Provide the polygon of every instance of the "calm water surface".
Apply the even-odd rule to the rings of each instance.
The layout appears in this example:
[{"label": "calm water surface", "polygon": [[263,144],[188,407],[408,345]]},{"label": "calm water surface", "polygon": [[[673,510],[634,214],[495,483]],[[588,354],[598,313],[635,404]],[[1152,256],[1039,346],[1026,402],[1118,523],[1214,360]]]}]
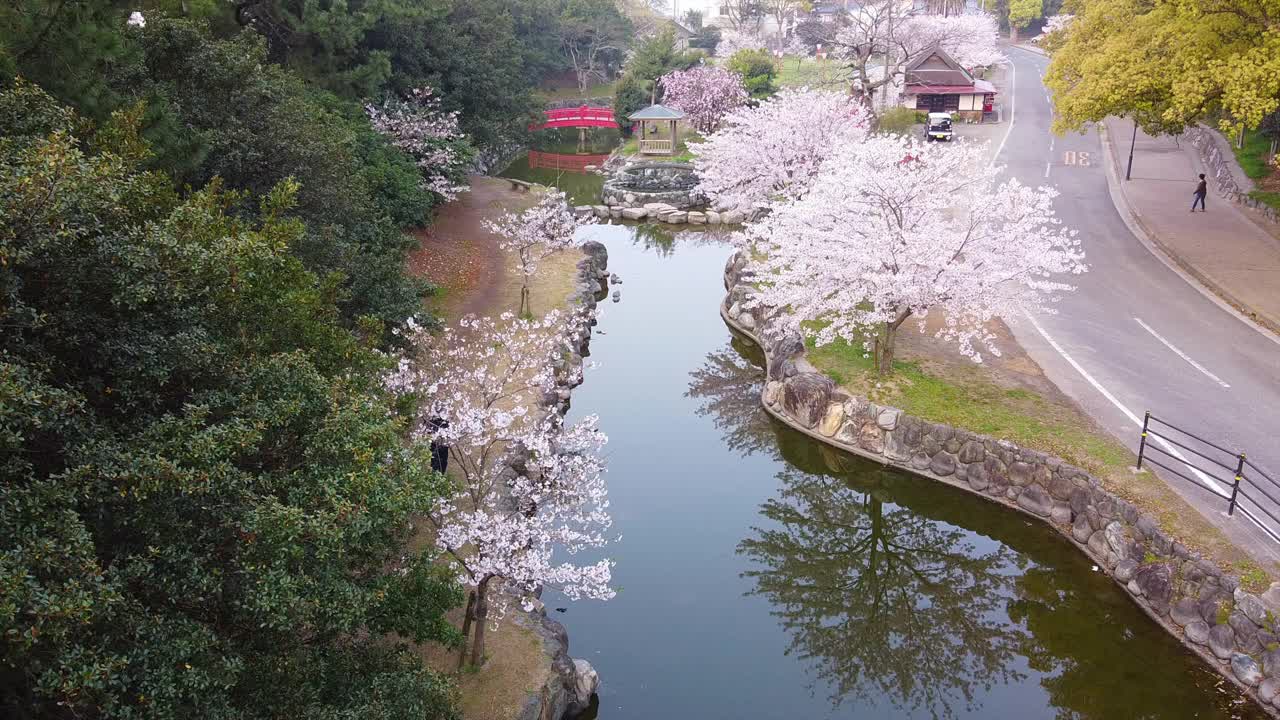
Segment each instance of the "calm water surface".
[{"label": "calm water surface", "polygon": [[1115,585],[1050,529],[965,493],[837,453],[773,422],[759,407],[762,355],[749,343],[735,338],[718,317],[722,267],[730,251],[709,234],[671,235],[656,229],[613,225],[583,231],[608,245],[610,269],[622,276],[621,303],[607,303],[591,353],[600,366],[574,394],[574,414],[597,413],[610,439],[607,449],[613,517],[622,539],[610,547],[619,595],[609,603],[547,601],[570,630],[572,655],[589,659],[602,675],[598,716],[607,720],[651,720],[675,716],[706,718],[1078,718],[1101,719],[1262,718],[1261,713],[1234,700],[1224,683],[1143,614]]}]

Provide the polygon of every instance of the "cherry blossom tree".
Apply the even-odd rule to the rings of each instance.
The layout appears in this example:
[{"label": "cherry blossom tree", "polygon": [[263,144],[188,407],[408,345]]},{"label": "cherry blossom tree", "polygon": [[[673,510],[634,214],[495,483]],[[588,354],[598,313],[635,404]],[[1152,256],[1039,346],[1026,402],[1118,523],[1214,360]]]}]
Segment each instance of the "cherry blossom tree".
[{"label": "cherry blossom tree", "polygon": [[742,50],[759,50],[767,48],[765,42],[758,35],[739,30],[727,29],[722,31],[720,42],[716,47],[716,57],[728,59]]},{"label": "cherry blossom tree", "polygon": [[1060,38],[1063,33],[1075,18],[1073,14],[1057,14],[1047,17],[1044,25],[1040,34],[1032,38],[1032,42],[1041,43],[1056,35]]},{"label": "cherry blossom tree", "polygon": [[868,103],[877,92],[885,93],[900,81],[910,60],[929,47],[939,46],[967,69],[1004,62],[1005,57],[998,49],[997,26],[993,17],[981,12],[956,15],[933,15],[922,13],[908,0],[872,0],[850,14],[848,23],[837,35],[834,43],[838,55],[847,61],[852,72],[855,88]]},{"label": "cherry blossom tree", "polygon": [[663,76],[659,81],[664,93],[664,104],[683,111],[698,131],[704,134],[713,132],[726,114],[746,103],[749,97],[742,80],[741,76],[722,67],[701,65],[685,70],[677,70]]},{"label": "cherry blossom tree", "polygon": [[575,217],[564,192],[551,189],[535,205],[520,213],[505,212],[497,221],[486,221],[485,228],[500,237],[500,247],[516,254],[515,270],[522,275],[520,314],[524,315],[530,312],[530,282],[542,261],[568,248],[576,246],[575,232],[579,227],[593,223],[592,219]]},{"label": "cherry blossom tree", "polygon": [[957,15],[919,15],[909,18],[902,27],[904,49],[913,56],[932,46],[940,47],[961,65],[967,69],[989,66],[1005,62],[1007,58],[999,49],[998,41],[999,33],[996,20],[992,15],[977,12]]},{"label": "cherry blossom tree", "polygon": [[727,115],[720,130],[701,143],[691,146],[702,192],[718,207],[728,210],[748,211],[774,200],[793,200],[803,196],[809,189],[818,171],[833,149],[853,146],[866,137],[870,119],[866,110],[845,93],[805,89],[783,90],[754,108],[743,108]]},{"label": "cherry blossom tree", "polygon": [[569,598],[610,599],[615,593],[609,586],[612,562],[606,559],[584,565],[554,561],[558,549],[570,554],[606,545],[610,521],[600,450],[607,440],[592,416],[568,425],[557,412],[538,409],[540,401],[561,382],[577,382],[581,367],[557,361],[574,353],[574,340],[588,330],[592,314],[581,312],[565,315],[555,310],[539,320],[521,319],[508,314],[497,319],[465,317],[456,328],[434,335],[411,323],[406,333],[417,354],[415,362],[404,357],[386,383],[394,391],[415,396],[421,408],[413,439],[447,449],[455,492],[439,501],[427,514],[438,547],[449,556],[459,571],[459,582],[471,590],[463,626],[463,637],[470,637],[470,662],[482,664],[486,628],[502,619],[510,596],[531,610],[541,586],[555,586]]},{"label": "cherry blossom tree", "polygon": [[878,374],[891,373],[897,329],[914,316],[923,332],[926,314],[936,309],[945,315],[937,337],[955,343],[962,354],[980,363],[979,347],[999,356],[986,324],[996,315],[1009,319],[1024,309],[1047,310],[1058,294],[1074,288],[1052,276],[1085,272],[1084,256],[1074,233],[1062,227],[1052,208],[1054,189],[1025,187],[1015,179],[996,184],[1001,169],[987,165],[982,144],[944,146],[893,136],[876,136],[856,145],[836,148],[804,197],[776,206],[768,218],[747,228],[742,237],[752,248],[755,259],[748,269],[760,283],[747,304],[780,316],[778,326],[808,332],[819,346],[841,339],[873,350]]},{"label": "cherry blossom tree", "polygon": [[380,105],[366,104],[365,110],[375,130],[389,139],[392,144],[412,157],[421,172],[423,187],[448,202],[456,199],[458,193],[467,190],[466,177],[474,152],[459,127],[458,113],[442,111],[440,100],[429,87],[415,88],[408,99],[390,99]]}]

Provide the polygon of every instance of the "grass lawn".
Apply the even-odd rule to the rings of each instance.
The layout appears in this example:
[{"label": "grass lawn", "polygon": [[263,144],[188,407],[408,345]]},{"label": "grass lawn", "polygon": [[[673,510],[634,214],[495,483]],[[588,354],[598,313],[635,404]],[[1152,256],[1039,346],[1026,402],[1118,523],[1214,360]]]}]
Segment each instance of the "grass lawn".
[{"label": "grass lawn", "polygon": [[850,76],[847,67],[839,61],[810,58],[785,57],[777,63],[778,75],[775,81],[779,87],[799,87],[806,86],[817,89],[839,89],[848,87]]},{"label": "grass lawn", "polygon": [[946,377],[930,374],[914,361],[895,360],[895,375],[886,381],[879,381],[875,375],[872,361],[861,347],[838,342],[818,348],[810,346],[808,358],[817,367],[846,389],[879,404],[890,405],[927,420],[953,425],[1056,455],[1073,464],[1093,472],[1128,468],[1134,455],[1119,442],[1107,436],[1101,436],[1085,425],[1074,408],[1054,403],[1028,389],[1004,387],[985,378],[983,366],[950,367]]},{"label": "grass lawn", "polygon": [[1280,211],[1280,173],[1274,164],[1269,164],[1267,160],[1270,149],[1270,141],[1258,131],[1246,132],[1244,146],[1239,148],[1228,138],[1236,158],[1246,175],[1259,187],[1250,193],[1250,196],[1260,200]]},{"label": "grass lawn", "polygon": [[[876,377],[872,361],[860,346],[837,342],[819,348],[809,345],[808,360],[850,393],[933,422],[949,424],[1063,458],[1067,462],[1089,471],[1109,490],[1130,501],[1157,519],[1162,528],[1171,536],[1211,558],[1223,568],[1239,574],[1253,592],[1265,590],[1277,568],[1262,568],[1233,544],[1168,485],[1150,472],[1134,473],[1135,454],[1099,426],[1057,389],[1042,392],[1008,383],[995,368],[959,360],[939,361],[936,351],[924,350],[921,358],[909,357],[895,362],[895,374],[886,380]],[[910,356],[899,339],[899,356]]]}]

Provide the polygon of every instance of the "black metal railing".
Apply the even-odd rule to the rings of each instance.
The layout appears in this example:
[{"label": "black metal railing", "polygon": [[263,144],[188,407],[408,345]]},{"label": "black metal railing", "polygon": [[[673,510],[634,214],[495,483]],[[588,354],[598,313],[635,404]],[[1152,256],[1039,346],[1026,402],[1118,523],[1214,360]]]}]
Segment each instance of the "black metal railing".
[{"label": "black metal railing", "polygon": [[[1280,541],[1280,483],[1247,458],[1246,452],[1227,448],[1174,425],[1147,412],[1144,418],[1136,468],[1142,469],[1144,461],[1196,486],[1227,503],[1227,516],[1234,516],[1238,511],[1276,542]],[[1183,455],[1181,451],[1191,453],[1194,457]]]}]

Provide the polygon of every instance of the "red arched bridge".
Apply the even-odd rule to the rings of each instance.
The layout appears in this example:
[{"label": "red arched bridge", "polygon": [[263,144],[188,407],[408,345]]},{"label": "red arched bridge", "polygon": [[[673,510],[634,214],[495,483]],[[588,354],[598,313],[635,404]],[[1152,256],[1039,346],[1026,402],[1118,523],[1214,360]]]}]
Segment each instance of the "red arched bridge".
[{"label": "red arched bridge", "polygon": [[584,128],[593,127],[618,128],[612,108],[592,107],[584,105],[576,108],[566,108],[550,109],[545,112],[547,120],[540,124],[531,124],[529,129],[534,131],[555,128]]}]

